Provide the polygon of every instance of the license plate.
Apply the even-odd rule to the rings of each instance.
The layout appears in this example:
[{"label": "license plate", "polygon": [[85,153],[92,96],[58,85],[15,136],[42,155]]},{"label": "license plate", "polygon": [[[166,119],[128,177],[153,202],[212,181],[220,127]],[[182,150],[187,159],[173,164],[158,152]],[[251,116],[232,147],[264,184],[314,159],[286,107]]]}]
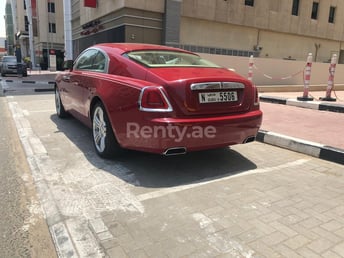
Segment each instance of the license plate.
[{"label": "license plate", "polygon": [[226,92],[215,92],[199,93],[199,102],[202,103],[208,103],[227,102],[233,102],[238,100],[237,93],[236,91],[228,91]]}]

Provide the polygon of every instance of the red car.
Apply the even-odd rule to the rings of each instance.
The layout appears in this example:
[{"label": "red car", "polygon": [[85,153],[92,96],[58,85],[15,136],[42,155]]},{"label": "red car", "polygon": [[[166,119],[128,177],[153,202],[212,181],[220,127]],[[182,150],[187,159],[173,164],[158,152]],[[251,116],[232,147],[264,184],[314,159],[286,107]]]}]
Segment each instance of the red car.
[{"label": "red car", "polygon": [[119,152],[121,148],[171,155],[182,154],[186,152],[216,148],[254,141],[262,120],[262,114],[260,110],[257,89],[251,82],[230,70],[214,64],[202,58],[197,54],[180,49],[165,46],[145,44],[110,43],[95,45],[82,52],[66,71],[56,76],[55,99],[57,116],[62,118],[69,114],[74,116],[92,129],[94,145],[97,153],[102,157],[110,157]]}]

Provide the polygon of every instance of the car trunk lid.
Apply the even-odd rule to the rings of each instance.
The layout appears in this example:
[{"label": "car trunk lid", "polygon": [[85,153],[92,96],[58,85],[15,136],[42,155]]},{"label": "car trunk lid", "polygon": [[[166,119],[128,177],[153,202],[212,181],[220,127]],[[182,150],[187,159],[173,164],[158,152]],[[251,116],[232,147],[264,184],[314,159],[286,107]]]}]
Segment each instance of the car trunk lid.
[{"label": "car trunk lid", "polygon": [[158,69],[153,69],[153,74],[161,79],[167,84],[163,85],[171,100],[181,113],[188,116],[193,115],[210,115],[223,114],[242,113],[248,111],[253,101],[254,94],[251,83],[239,75],[225,68],[180,68]]}]

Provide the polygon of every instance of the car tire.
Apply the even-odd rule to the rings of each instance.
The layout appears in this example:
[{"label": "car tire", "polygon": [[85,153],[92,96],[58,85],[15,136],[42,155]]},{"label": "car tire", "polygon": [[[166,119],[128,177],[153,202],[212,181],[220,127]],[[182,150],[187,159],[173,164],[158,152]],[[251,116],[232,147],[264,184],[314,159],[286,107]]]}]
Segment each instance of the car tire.
[{"label": "car tire", "polygon": [[58,87],[55,87],[55,101],[56,113],[59,118],[64,118],[68,116],[68,114],[65,110],[65,109],[61,100],[61,97],[59,92]]},{"label": "car tire", "polygon": [[94,106],[92,114],[92,130],[93,142],[97,153],[100,157],[105,158],[111,158],[117,155],[122,151],[119,145],[113,132],[111,124],[105,109],[102,103],[98,102]]}]

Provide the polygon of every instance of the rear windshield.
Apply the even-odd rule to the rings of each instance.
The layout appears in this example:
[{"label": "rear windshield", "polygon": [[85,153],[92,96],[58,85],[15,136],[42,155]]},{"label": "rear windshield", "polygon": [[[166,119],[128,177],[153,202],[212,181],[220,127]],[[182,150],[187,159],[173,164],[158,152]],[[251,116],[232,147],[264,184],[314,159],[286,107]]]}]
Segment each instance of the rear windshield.
[{"label": "rear windshield", "polygon": [[4,56],[2,60],[4,62],[17,62],[17,60],[15,56]]},{"label": "rear windshield", "polygon": [[149,67],[219,67],[219,66],[209,61],[204,59],[197,55],[182,52],[174,51],[149,50],[148,50],[142,51],[134,51],[124,54],[128,57],[134,61]]}]

